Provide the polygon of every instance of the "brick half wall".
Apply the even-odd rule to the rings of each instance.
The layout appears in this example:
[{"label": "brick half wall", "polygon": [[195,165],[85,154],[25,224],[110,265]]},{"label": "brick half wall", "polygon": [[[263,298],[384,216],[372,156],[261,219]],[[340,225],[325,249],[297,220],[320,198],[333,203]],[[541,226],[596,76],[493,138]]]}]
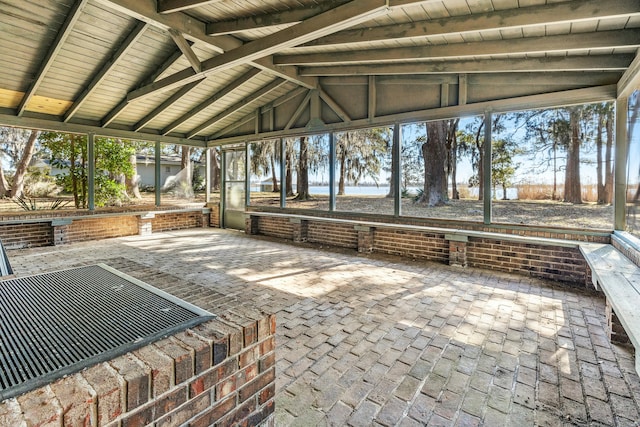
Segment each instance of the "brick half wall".
[{"label": "brick half wall", "polygon": [[109,425],[126,427],[152,424],[161,427],[189,424],[194,427],[216,425],[250,425],[269,424],[273,421],[275,386],[275,316],[265,314],[257,317],[253,312],[249,319],[235,314],[231,317],[223,316],[104,363],[99,364],[18,397],[0,402],[0,425],[55,425],[63,427],[84,425],[99,426]]}]

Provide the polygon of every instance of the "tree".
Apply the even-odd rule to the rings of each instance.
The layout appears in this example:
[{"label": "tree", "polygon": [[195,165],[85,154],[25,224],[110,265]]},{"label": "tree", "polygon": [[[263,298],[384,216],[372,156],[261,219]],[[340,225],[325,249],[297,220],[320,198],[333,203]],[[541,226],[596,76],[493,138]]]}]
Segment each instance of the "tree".
[{"label": "tree", "polygon": [[427,137],[426,141],[422,146],[422,151],[425,164],[424,179],[424,188],[423,193],[418,202],[427,204],[428,207],[444,205],[448,199],[447,190],[447,179],[445,167],[447,160],[447,149],[446,145],[448,128],[446,121],[434,121],[426,123],[427,133]]},{"label": "tree", "polygon": [[297,195],[294,200],[304,201],[311,198],[309,191],[309,148],[308,137],[304,136],[299,138],[299,153],[298,162],[297,185]]},{"label": "tree", "polygon": [[23,195],[25,179],[28,172],[28,168],[36,151],[39,133],[38,130],[21,129],[17,128],[0,128],[0,145],[1,153],[9,158],[9,164],[16,167],[13,177],[13,182],[10,186],[0,164],[0,196],[18,197]]},{"label": "tree", "polygon": [[[597,159],[596,163],[597,175],[597,204],[611,204],[613,200],[613,173],[612,160],[613,138],[613,103],[604,103],[602,104],[595,104],[594,109],[596,121],[596,145]],[[606,144],[603,136],[606,132]]]},{"label": "tree", "polygon": [[582,107],[569,107],[570,123],[570,139],[567,148],[567,157],[565,173],[564,201],[575,204],[581,204],[582,200],[580,174],[580,147],[582,142],[580,132],[580,121],[582,114]]},{"label": "tree", "polygon": [[507,190],[516,171],[513,159],[515,155],[520,153],[514,141],[510,139],[494,139],[492,142],[492,176],[493,194],[497,195],[496,186],[501,186],[503,193],[502,200],[507,200]]},{"label": "tree", "polygon": [[388,149],[389,139],[389,132],[388,128],[374,128],[372,129],[360,130],[342,133],[336,135],[336,157],[339,168],[338,191],[337,195],[345,195],[345,182],[351,182],[357,186],[361,178],[367,176],[377,182],[381,169],[383,157],[386,153]]},{"label": "tree", "polygon": [[277,174],[276,160],[278,149],[278,141],[270,141],[268,142],[261,142],[252,144],[252,149],[250,161],[251,168],[251,172],[259,176],[271,175],[273,186],[273,192],[280,192],[279,188]]}]

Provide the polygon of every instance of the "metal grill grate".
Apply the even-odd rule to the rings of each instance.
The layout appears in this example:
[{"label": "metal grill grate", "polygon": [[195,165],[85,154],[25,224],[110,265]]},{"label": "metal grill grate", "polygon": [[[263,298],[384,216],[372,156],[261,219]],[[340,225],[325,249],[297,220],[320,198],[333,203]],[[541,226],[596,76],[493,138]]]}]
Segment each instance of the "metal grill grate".
[{"label": "metal grill grate", "polygon": [[7,280],[0,282],[0,401],[26,392],[97,363],[111,359],[212,318],[212,314],[104,265],[91,266]]}]

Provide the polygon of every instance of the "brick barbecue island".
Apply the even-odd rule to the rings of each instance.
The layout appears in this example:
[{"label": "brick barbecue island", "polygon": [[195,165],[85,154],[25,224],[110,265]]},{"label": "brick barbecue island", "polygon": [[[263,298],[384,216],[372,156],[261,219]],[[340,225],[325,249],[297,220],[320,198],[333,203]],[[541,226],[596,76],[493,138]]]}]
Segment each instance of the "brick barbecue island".
[{"label": "brick barbecue island", "polygon": [[[152,424],[159,426],[187,425],[198,426],[221,425],[271,425],[273,420],[275,387],[275,316],[238,304],[226,304],[224,309],[213,318],[109,360],[98,363],[22,394],[4,399],[0,404],[0,425],[5,426],[138,426]],[[161,274],[155,274],[156,283],[166,286],[177,285],[193,294],[195,285],[174,280]],[[205,291],[201,295],[212,297]]]}]

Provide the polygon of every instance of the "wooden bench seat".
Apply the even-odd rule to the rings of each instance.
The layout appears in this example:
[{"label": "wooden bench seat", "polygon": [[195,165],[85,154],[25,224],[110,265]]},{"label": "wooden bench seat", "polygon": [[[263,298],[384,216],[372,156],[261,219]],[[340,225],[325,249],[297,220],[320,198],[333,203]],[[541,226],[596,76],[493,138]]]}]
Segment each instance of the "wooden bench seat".
[{"label": "wooden bench seat", "polygon": [[605,244],[581,244],[580,249],[592,272],[592,280],[595,286],[603,291],[616,316],[636,350],[636,371],[640,374],[640,325],[640,268],[619,251],[611,245]]}]

